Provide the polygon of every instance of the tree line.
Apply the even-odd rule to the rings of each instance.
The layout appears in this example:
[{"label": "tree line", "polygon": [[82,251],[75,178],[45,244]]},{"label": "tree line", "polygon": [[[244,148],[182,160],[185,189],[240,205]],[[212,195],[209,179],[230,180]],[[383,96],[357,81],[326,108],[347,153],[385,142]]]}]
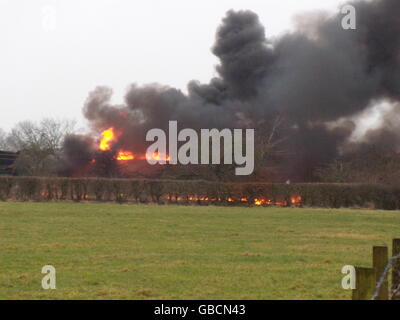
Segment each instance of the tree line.
[{"label": "tree line", "polygon": [[76,124],[74,120],[63,119],[61,120],[46,118],[39,122],[29,121],[24,121],[17,123],[8,133],[0,128],[0,150],[15,152],[20,153],[16,161],[13,165],[15,170],[19,175],[30,176],[50,176],[56,174],[56,167],[62,156],[62,146],[65,136],[73,133],[77,131]]}]

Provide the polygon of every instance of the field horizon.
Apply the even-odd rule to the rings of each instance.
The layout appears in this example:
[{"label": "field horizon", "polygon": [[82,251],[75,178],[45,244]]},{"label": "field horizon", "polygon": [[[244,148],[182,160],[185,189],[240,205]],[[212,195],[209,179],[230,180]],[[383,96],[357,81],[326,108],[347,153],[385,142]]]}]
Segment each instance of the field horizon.
[{"label": "field horizon", "polygon": [[[391,238],[399,238],[398,228],[400,217],[398,212],[350,209],[266,208],[167,205],[123,205],[107,203],[59,203],[1,202],[0,207],[0,230],[1,238],[0,261],[0,299],[240,299],[351,299],[351,292],[341,289],[341,270],[344,265],[371,266],[371,245],[391,245]],[[57,290],[42,290],[42,267],[49,264],[56,268]]]}]

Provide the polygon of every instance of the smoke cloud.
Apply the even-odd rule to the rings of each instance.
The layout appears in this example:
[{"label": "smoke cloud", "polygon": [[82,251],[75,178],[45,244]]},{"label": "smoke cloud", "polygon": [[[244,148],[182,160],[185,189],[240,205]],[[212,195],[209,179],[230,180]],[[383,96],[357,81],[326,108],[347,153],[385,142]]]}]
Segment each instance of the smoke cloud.
[{"label": "smoke cloud", "polygon": [[[312,181],[314,169],[331,161],[343,151],[356,126],[354,118],[381,100],[396,104],[400,99],[400,1],[396,0],[351,1],[357,12],[357,30],[344,30],[341,25],[343,14],[328,15],[314,14],[303,16],[297,31],[286,34],[277,39],[269,39],[256,14],[250,11],[228,11],[218,30],[212,51],[220,60],[216,69],[218,76],[205,85],[194,80],[188,83],[188,95],[175,88],[158,84],[139,86],[133,83],[126,92],[124,105],[110,105],[112,89],[100,86],[89,94],[83,109],[84,114],[94,132],[98,133],[112,126],[122,131],[116,147],[145,153],[145,133],[152,128],[167,129],[168,121],[176,120],[181,128],[255,128],[260,135],[269,125],[269,121],[278,115],[284,118],[285,125],[277,133],[278,138],[285,138],[280,147],[291,155],[281,161],[287,178]],[[386,144],[391,148],[397,148],[399,144],[397,126],[392,124],[367,133],[373,143]],[[73,167],[75,163],[81,163],[82,159],[70,156],[83,150],[82,144],[88,143],[86,150],[91,150],[92,140],[72,135],[65,142],[66,161]],[[387,119],[399,119],[388,114]],[[90,157],[82,152],[86,162]],[[340,121],[339,125],[334,126],[328,125]],[[393,108],[392,112],[397,114],[398,108]]]}]

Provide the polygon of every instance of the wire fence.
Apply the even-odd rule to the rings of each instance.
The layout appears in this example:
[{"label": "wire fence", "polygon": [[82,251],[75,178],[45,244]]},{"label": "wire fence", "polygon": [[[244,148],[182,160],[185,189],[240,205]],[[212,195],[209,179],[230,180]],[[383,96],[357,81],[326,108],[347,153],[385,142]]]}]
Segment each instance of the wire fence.
[{"label": "wire fence", "polygon": [[355,267],[356,273],[356,286],[352,293],[352,300],[400,300],[400,239],[393,239],[392,252],[390,259],[389,256],[389,251],[387,246],[374,246],[372,256],[372,268]]},{"label": "wire fence", "polygon": [[[375,290],[371,298],[371,300],[376,300],[383,287],[384,283],[387,282],[388,274],[389,276],[389,271],[393,268],[393,264],[399,260],[400,258],[400,254],[398,254],[389,259],[389,261],[386,266],[383,273],[381,275],[377,284],[375,288]],[[393,285],[391,289],[389,297],[391,299],[395,299],[397,296],[400,290],[400,282]],[[400,270],[394,269],[393,271],[392,280],[393,282],[393,278],[398,279],[396,278],[400,278]]]}]

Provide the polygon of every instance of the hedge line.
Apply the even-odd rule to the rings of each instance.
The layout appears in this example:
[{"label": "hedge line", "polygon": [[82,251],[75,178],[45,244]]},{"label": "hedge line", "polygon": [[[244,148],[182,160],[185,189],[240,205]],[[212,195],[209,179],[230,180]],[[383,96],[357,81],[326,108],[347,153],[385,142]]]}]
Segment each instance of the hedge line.
[{"label": "hedge line", "polygon": [[0,177],[0,200],[35,201],[62,201],[66,200],[79,201],[114,201],[120,203],[128,202],[145,203],[166,203],[232,205],[281,205],[288,206],[293,205],[315,207],[335,208],[346,207],[366,207],[378,209],[393,210],[400,209],[400,187],[377,185],[353,184],[278,184],[256,183],[221,183],[202,181],[141,180],[127,179],[81,178],[11,177]]}]

